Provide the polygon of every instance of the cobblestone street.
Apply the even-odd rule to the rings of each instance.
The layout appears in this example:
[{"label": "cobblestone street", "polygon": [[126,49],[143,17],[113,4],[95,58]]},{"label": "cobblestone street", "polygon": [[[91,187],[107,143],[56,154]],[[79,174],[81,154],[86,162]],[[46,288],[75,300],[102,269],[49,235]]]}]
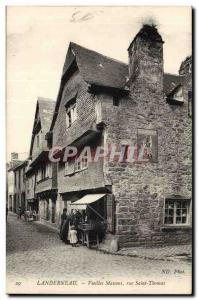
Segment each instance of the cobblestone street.
[{"label": "cobblestone street", "polygon": [[[94,249],[88,249],[84,246],[80,246],[73,248],[69,245],[65,245],[59,238],[57,231],[37,222],[29,223],[17,219],[16,215],[10,213],[8,217],[7,228],[7,282],[10,284],[24,279],[29,280],[34,278],[38,280],[50,279],[51,280],[107,280],[119,278],[121,280],[126,279],[130,281],[141,280],[145,279],[150,280],[157,280],[159,281],[177,279],[180,283],[188,281],[191,271],[191,267],[190,263],[183,261],[174,262],[168,261],[151,260],[135,257],[122,256],[102,253]],[[164,274],[163,269],[169,270],[169,274]],[[175,274],[175,270],[181,271]]]}]

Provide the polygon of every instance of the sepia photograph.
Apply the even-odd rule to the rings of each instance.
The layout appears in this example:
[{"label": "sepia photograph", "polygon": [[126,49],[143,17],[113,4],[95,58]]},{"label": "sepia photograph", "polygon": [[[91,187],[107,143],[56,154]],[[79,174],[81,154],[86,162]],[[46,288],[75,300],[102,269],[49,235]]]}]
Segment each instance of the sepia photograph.
[{"label": "sepia photograph", "polygon": [[192,47],[193,39],[192,30],[193,8],[189,6],[6,6],[6,225],[6,294],[99,295],[193,295],[192,252],[193,206],[192,187],[192,141],[193,93],[192,78],[193,70]]}]

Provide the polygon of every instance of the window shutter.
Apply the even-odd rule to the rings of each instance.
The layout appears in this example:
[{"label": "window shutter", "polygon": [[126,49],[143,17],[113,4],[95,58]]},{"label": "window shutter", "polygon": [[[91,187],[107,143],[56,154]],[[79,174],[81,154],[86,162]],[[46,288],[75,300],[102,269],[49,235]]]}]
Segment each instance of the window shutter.
[{"label": "window shutter", "polygon": [[110,194],[108,195],[106,195],[106,199],[107,215],[107,230],[112,233],[114,233],[115,229],[115,203],[114,196]]}]

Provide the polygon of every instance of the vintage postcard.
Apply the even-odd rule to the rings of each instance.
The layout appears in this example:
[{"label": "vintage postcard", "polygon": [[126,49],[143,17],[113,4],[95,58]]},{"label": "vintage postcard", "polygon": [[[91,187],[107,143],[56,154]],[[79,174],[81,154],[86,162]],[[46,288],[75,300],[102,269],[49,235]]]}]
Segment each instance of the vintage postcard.
[{"label": "vintage postcard", "polygon": [[192,100],[192,7],[182,6],[75,7],[21,6],[8,6],[6,10],[7,76],[7,140],[6,249],[6,290],[8,294],[99,294],[164,295],[171,294],[192,295]]}]

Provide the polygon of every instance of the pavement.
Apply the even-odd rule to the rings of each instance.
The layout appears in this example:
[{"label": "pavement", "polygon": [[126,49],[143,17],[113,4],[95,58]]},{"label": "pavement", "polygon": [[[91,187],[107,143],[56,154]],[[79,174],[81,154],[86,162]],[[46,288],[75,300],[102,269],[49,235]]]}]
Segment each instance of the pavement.
[{"label": "pavement", "polygon": [[[191,265],[190,261],[177,260],[173,261],[153,259],[145,259],[145,253],[156,253],[154,249],[121,249],[119,255],[114,255],[93,249],[89,249],[85,246],[79,245],[75,249],[70,245],[64,244],[60,239],[56,230],[39,222],[26,222],[23,220],[18,220],[15,214],[9,213],[7,225],[7,256],[6,260],[7,272],[7,281],[9,285],[9,291],[14,290],[17,280],[31,280],[34,278],[38,280],[45,278],[60,280],[64,279],[87,280],[93,279],[98,280],[114,279],[119,277],[120,280],[125,279],[130,280],[135,279],[142,280],[146,278],[156,278],[162,280],[167,279],[167,274],[164,273],[164,270],[168,270],[168,280],[175,278],[179,280],[179,286],[181,286],[181,282],[188,283],[191,276]],[[166,256],[173,252],[168,250]],[[184,246],[182,250],[184,253]],[[140,253],[142,257],[139,257]],[[84,281],[82,284],[86,284]]]},{"label": "pavement", "polygon": [[[123,248],[118,251],[113,253],[115,255],[128,256],[133,257],[137,257],[145,259],[155,260],[174,261],[185,261],[191,263],[192,261],[192,246],[188,244],[189,245],[172,245],[168,246],[148,247],[137,247]],[[105,247],[105,245],[101,245],[99,249],[105,253],[110,253],[109,247]]]}]

